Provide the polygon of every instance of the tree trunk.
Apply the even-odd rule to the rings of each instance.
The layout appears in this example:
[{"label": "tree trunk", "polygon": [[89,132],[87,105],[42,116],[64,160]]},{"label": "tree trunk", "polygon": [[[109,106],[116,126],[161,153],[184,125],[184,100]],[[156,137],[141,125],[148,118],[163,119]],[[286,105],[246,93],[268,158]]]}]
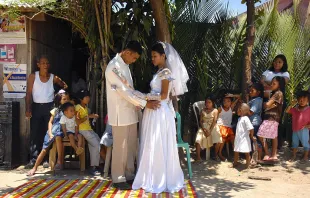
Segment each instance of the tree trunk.
[{"label": "tree trunk", "polygon": [[246,40],[244,48],[244,55],[243,70],[242,89],[242,96],[244,101],[246,101],[246,94],[247,96],[249,86],[252,84],[251,79],[251,59],[254,42],[255,36],[254,16],[255,12],[255,4],[254,0],[247,0],[247,23],[246,36]]},{"label": "tree trunk", "polygon": [[171,37],[169,29],[168,22],[166,17],[165,8],[162,0],[150,0],[153,12],[153,16],[155,20],[156,31],[157,39],[164,42],[171,43]]}]

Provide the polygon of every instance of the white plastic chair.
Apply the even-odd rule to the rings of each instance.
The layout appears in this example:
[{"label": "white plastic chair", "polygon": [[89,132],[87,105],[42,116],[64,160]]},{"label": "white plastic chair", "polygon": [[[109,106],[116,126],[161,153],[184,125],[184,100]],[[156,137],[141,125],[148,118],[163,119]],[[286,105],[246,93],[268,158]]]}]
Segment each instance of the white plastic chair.
[{"label": "white plastic chair", "polygon": [[[193,109],[195,114],[198,130],[200,127],[199,121],[198,117],[200,114],[202,110],[205,106],[205,101],[197,101],[199,102],[195,102],[193,105]],[[206,160],[209,160],[210,158],[210,148],[207,148],[206,151]],[[198,108],[198,113],[197,111]]]}]

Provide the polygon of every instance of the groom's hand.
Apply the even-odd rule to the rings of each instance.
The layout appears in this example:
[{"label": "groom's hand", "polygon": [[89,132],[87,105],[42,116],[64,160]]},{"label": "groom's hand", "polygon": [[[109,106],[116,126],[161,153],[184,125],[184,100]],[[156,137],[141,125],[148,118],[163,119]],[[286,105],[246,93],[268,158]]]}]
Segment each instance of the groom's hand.
[{"label": "groom's hand", "polygon": [[160,101],[147,101],[146,108],[152,109],[155,110],[159,108],[160,106]]}]

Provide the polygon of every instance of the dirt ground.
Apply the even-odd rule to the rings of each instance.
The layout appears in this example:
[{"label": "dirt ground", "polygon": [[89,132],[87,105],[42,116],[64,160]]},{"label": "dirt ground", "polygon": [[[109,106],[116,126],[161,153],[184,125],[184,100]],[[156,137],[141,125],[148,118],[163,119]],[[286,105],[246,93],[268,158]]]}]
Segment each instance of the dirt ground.
[{"label": "dirt ground", "polygon": [[[228,168],[231,162],[216,162],[212,160],[204,161],[199,164],[192,164],[193,172],[193,177],[192,182],[195,187],[199,197],[272,197],[277,197],[281,198],[290,197],[310,197],[310,161],[305,164],[301,164],[297,161],[292,163],[287,161],[291,153],[288,148],[284,148],[283,151],[279,152],[280,164],[273,166],[264,166],[253,169],[247,169],[243,166],[241,166],[237,169]],[[0,171],[0,195],[5,193],[26,182],[31,178],[48,178],[71,179],[83,178],[86,179],[95,179],[87,175],[80,175],[78,170],[67,170],[60,172],[55,176],[50,175],[49,169],[40,168],[37,175],[29,178],[26,175],[27,170],[20,168],[10,171]],[[248,178],[248,176],[261,176],[271,178],[271,181],[253,180]],[[300,158],[302,153],[298,152]],[[103,179],[102,177],[98,177],[98,179]],[[188,171],[184,170],[185,174]]]}]

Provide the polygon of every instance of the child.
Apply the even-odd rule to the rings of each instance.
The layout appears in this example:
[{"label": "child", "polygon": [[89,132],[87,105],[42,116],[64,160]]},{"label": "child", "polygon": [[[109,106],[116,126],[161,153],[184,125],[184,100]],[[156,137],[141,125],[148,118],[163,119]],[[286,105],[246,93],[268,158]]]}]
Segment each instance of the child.
[{"label": "child", "polygon": [[219,129],[216,123],[218,115],[218,110],[213,107],[215,106],[213,98],[211,97],[207,97],[205,101],[205,107],[202,111],[201,113],[200,120],[201,127],[198,131],[196,137],[196,153],[197,155],[196,162],[200,162],[201,158],[200,153],[201,149],[207,149],[213,146],[213,144],[216,144],[215,148],[215,152],[216,160],[220,161],[218,155],[220,143],[222,143],[222,138],[220,134]]},{"label": "child", "polygon": [[[278,160],[277,157],[277,150],[278,138],[277,140],[278,132],[278,128],[281,116],[283,104],[283,93],[285,86],[285,80],[283,77],[277,76],[275,77],[274,77],[272,81],[271,88],[272,90],[271,97],[264,105],[265,112],[264,113],[264,120],[260,127],[258,132],[257,135],[259,139],[263,144],[265,155],[263,159],[264,160]],[[270,157],[269,155],[268,146],[264,140],[265,138],[272,139],[272,156]]]},{"label": "child", "polygon": [[[63,113],[60,109],[61,105],[69,101],[69,95],[64,90],[60,90],[55,96],[54,101],[54,107],[55,108],[50,111],[51,116],[48,125],[48,131],[47,131],[44,139],[43,148],[38,157],[33,168],[26,174],[29,176],[33,176],[37,170],[38,167],[44,158],[47,153],[49,148],[56,139],[56,143],[58,156],[63,156],[62,134],[60,123],[59,123]],[[55,165],[55,170],[61,170],[63,166],[63,157],[58,157],[56,167]]]},{"label": "child", "polygon": [[112,127],[113,126],[109,125],[108,120],[108,115],[106,115],[105,121],[106,127],[105,131],[102,137],[100,142],[101,146],[100,154],[101,158],[105,160],[106,155],[106,151],[107,147],[111,147],[113,143]]},{"label": "child", "polygon": [[246,164],[247,168],[248,168],[250,164],[250,159],[251,145],[250,136],[253,141],[255,141],[256,140],[254,136],[253,137],[254,133],[253,127],[248,116],[250,109],[250,107],[245,103],[243,103],[238,110],[238,114],[240,117],[238,120],[234,145],[234,161],[232,167],[237,167],[239,158],[239,153],[245,153],[246,159]]},{"label": "child", "polygon": [[100,117],[96,114],[88,114],[88,110],[87,105],[90,101],[90,95],[88,91],[86,90],[80,90],[78,94],[77,93],[77,97],[79,100],[80,104],[76,105],[75,109],[76,111],[76,116],[77,122],[79,126],[79,133],[87,140],[90,154],[90,167],[91,165],[90,174],[91,174],[95,176],[100,174],[100,172],[96,169],[99,165],[100,159],[100,139],[98,135],[93,131],[89,121],[89,118],[96,118]]},{"label": "child", "polygon": [[[249,94],[250,98],[250,100],[248,103],[249,107],[250,105],[249,118],[254,128],[254,135],[257,140],[258,138],[257,134],[258,132],[258,130],[262,122],[261,116],[262,110],[263,100],[264,88],[262,84],[258,83],[256,83],[251,86]],[[258,157],[259,161],[261,159],[262,149],[262,145],[260,141],[259,140],[257,141],[258,151]]]},{"label": "child", "polygon": [[[70,102],[66,102],[68,103],[63,104],[61,108],[63,112],[63,114],[60,120],[60,123],[62,127],[62,130],[64,134],[64,138],[69,138],[71,146],[72,146],[78,156],[84,152],[84,150],[82,147],[82,138],[81,134],[78,133],[78,128],[75,119],[75,110],[74,105]],[[75,136],[77,136],[78,140],[78,146],[76,145],[75,140]]]},{"label": "child", "polygon": [[[222,105],[219,109],[218,107],[219,117],[217,121],[217,124],[219,127],[223,142],[223,143],[220,144],[219,157],[220,159],[224,161],[226,160],[222,155],[222,151],[225,143],[231,142],[231,143],[234,148],[234,133],[231,125],[232,121],[233,114],[233,110],[235,106],[238,101],[238,99],[236,99],[233,103],[233,97],[237,97],[234,95],[228,94],[227,93],[223,99]],[[236,96],[239,97],[241,96]]]},{"label": "child", "polygon": [[292,141],[293,155],[290,161],[295,161],[297,150],[298,145],[299,147],[299,141],[301,142],[304,149],[304,156],[302,160],[299,162],[303,163],[307,162],[308,158],[309,148],[310,148],[309,143],[309,139],[310,117],[309,98],[309,94],[305,91],[301,91],[297,96],[298,106],[294,108],[292,107],[296,105],[296,102],[293,102],[291,106],[289,106],[286,112],[292,115],[292,126],[293,130]]}]

